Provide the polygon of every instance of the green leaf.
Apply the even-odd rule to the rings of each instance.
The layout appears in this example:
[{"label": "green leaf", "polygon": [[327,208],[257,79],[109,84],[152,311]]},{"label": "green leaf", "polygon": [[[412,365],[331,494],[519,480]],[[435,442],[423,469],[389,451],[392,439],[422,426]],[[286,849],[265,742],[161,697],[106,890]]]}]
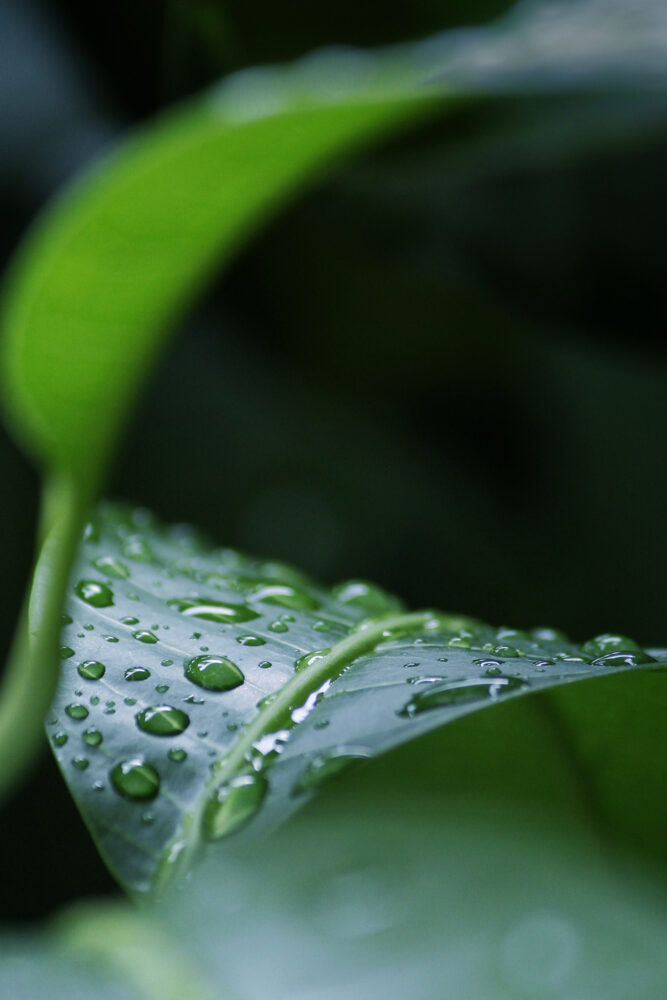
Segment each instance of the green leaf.
[{"label": "green leaf", "polygon": [[406,612],[399,601],[370,584],[352,580],[328,591],[292,568],[209,547],[189,529],[161,527],[147,512],[104,507],[88,526],[71,582],[62,641],[63,673],[47,727],[57,759],[105,859],[122,884],[141,892],[165,881],[206,843],[237,832],[266,833],[304,803],[325,780],[355,761],[368,759],[480,708],[592,678],[656,670],[660,661],[629,639],[605,635],[579,647],[552,630],[495,629],[472,620],[432,611]]},{"label": "green leaf", "polygon": [[667,920],[650,871],[639,874],[622,859],[601,854],[597,843],[578,828],[549,822],[537,811],[501,810],[490,801],[463,804],[398,779],[399,795],[394,805],[378,793],[372,766],[350,796],[348,786],[338,786],[272,837],[270,851],[247,846],[211,855],[191,879],[171,890],[158,904],[138,912],[125,905],[82,904],[58,918],[47,939],[13,942],[0,938],[0,995],[12,1000],[127,998],[134,1000],[336,1000],[345,995],[360,1000],[402,1000],[408,994],[416,1000],[511,1000],[547,996],[601,1000],[654,1000],[660,995],[667,971],[664,943]]}]

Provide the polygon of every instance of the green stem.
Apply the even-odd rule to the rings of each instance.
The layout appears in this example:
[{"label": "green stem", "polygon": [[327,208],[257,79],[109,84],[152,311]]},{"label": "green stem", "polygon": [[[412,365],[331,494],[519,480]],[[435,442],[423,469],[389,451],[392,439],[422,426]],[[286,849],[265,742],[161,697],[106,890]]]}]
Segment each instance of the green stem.
[{"label": "green stem", "polygon": [[59,675],[58,643],[61,627],[61,613],[71,564],[79,537],[85,506],[80,493],[70,478],[53,477],[43,492],[39,536],[41,546],[30,590],[24,604],[0,690],[0,802],[10,793],[36,757],[43,738],[43,721],[53,699]]}]

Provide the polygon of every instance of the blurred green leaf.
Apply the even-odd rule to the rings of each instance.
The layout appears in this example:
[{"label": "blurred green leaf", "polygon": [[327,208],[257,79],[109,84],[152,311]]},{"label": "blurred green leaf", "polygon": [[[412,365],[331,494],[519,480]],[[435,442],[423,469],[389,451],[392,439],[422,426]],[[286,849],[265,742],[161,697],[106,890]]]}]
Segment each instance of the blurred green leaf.
[{"label": "blurred green leaf", "polygon": [[[664,673],[643,675],[664,663],[627,638],[607,635],[578,646],[552,630],[493,629],[473,620],[432,611],[407,613],[399,601],[371,584],[351,580],[328,591],[285,564],[258,561],[229,550],[211,548],[186,528],[162,528],[147,512],[105,507],[89,524],[72,579],[62,640],[63,674],[47,727],[64,775],[108,864],[124,886],[141,892],[162,884],[201,850],[202,845],[245,829],[250,836],[278,826],[328,779],[352,763],[366,760],[482,707],[594,677],[607,693],[615,672],[631,670],[656,698],[664,700]],[[585,710],[573,722],[585,733],[596,733],[596,714]],[[561,752],[537,734],[532,747],[547,757]],[[608,726],[616,739],[623,720],[612,712]],[[580,759],[595,758],[582,741]]]}]

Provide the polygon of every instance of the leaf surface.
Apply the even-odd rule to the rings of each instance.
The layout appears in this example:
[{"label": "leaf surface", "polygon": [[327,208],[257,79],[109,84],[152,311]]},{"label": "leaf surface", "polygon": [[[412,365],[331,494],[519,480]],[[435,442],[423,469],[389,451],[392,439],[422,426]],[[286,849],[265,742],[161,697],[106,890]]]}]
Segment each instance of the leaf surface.
[{"label": "leaf surface", "polygon": [[327,590],[288,566],[257,560],[203,543],[189,528],[160,526],[146,511],[104,507],[88,527],[71,582],[62,641],[63,673],[47,728],[61,769],[108,863],[123,884],[142,892],[169,878],[174,868],[187,864],[203,844],[242,831],[261,834],[281,823],[329,778],[355,761],[369,759],[478,709],[582,681],[620,673],[660,670],[660,659],[623,636],[602,636],[579,647],[548,628],[521,633],[434,611],[407,612],[399,601],[370,584],[353,580]]}]

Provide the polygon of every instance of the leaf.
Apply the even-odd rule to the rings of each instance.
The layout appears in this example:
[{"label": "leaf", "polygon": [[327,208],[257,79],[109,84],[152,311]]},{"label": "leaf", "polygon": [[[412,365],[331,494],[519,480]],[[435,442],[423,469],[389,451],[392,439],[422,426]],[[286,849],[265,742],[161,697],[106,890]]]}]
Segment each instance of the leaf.
[{"label": "leaf", "polygon": [[88,526],[72,578],[62,639],[63,674],[47,726],[57,759],[105,859],[122,884],[141,892],[163,883],[198,852],[202,844],[242,830],[261,834],[281,823],[327,779],[354,761],[368,759],[478,709],[577,681],[658,668],[658,659],[624,637],[602,636],[579,647],[552,630],[495,629],[475,621],[433,611],[406,612],[399,601],[370,584],[353,581],[325,590],[292,568],[207,546],[190,529],[161,527],[146,511],[104,507]]},{"label": "leaf", "polygon": [[[341,997],[429,1000],[445,994],[449,1000],[516,1000],[520,997],[551,996],[597,1000],[656,1000],[667,973],[664,943],[667,917],[647,871],[639,874],[620,859],[601,855],[597,844],[578,828],[546,822],[539,811],[500,810],[488,800],[454,804],[435,790],[424,791],[399,778],[397,805],[378,795],[372,766],[351,797],[347,785],[340,786],[273,836],[270,851],[238,842],[232,852],[210,854],[201,868],[157,903],[134,912],[128,905],[82,904],[59,916],[49,932],[50,959],[45,961],[44,937],[19,943],[0,939],[0,980],[8,1000],[116,998],[124,983],[132,1000],[288,1000],[337,1000]],[[86,968],[97,973],[83,980],[88,992],[67,992],[75,973],[81,978]],[[10,972],[22,957],[22,978]]]},{"label": "leaf", "polygon": [[[71,560],[73,538],[83,510],[94,499],[132,402],[172,328],[214,270],[226,262],[258,224],[307,181],[343,155],[368,146],[392,130],[475,94],[555,91],[664,83],[664,61],[659,58],[665,20],[662,5],[646,0],[634,11],[630,35],[622,4],[603,9],[604,31],[598,31],[599,0],[583,0],[576,4],[526,4],[497,25],[371,54],[345,50],[315,54],[290,68],[250,70],[227,79],[223,85],[158,118],[85,175],[44,214],[16,257],[5,296],[3,317],[2,374],[7,419],[26,448],[50,473],[39,539],[49,538],[48,563],[57,567],[50,600],[23,627],[15,645],[0,702],[0,757],[14,762],[0,771],[0,791],[11,783],[34,754],[38,724],[54,689],[56,670],[51,652],[63,575]],[[26,674],[43,678],[31,694],[20,674],[27,660]]]}]

